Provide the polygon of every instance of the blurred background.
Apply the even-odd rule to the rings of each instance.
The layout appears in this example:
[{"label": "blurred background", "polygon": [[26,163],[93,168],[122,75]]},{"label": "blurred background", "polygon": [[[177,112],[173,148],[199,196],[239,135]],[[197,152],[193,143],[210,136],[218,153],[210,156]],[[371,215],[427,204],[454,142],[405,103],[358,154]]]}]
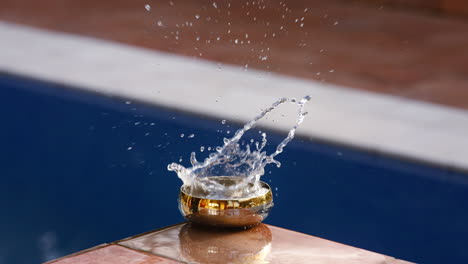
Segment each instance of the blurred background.
[{"label": "blurred background", "polygon": [[[78,58],[99,57],[106,52],[85,53],[71,44],[67,52],[47,53],[51,60],[29,62],[20,55],[50,49],[18,32],[20,41],[0,46],[0,106],[2,150],[0,154],[0,264],[44,262],[94,246],[183,221],[177,210],[176,199],[180,182],[175,175],[166,171],[167,163],[180,161],[187,163],[192,150],[213,149],[268,103],[279,94],[286,96],[297,87],[311,87],[310,121],[305,123],[301,133],[281,156],[282,169],[268,168],[264,179],[275,189],[275,207],[267,223],[419,263],[467,263],[466,242],[468,238],[468,138],[468,90],[468,0],[257,0],[248,1],[208,0],[116,0],[112,1],[70,0],[1,0],[0,5],[0,32],[14,32],[20,25],[68,36],[86,37],[107,48],[109,43],[118,43],[151,51],[140,56],[142,64],[129,59],[118,49],[112,54],[130,71],[142,71],[155,78],[148,86],[155,85],[150,97],[142,90],[146,79],[127,79],[129,98],[112,90],[125,76],[101,65],[89,65],[95,72],[95,79],[111,90],[86,92],[81,89],[85,82],[66,83],[68,74],[88,79],[91,74],[70,64]],[[38,77],[14,71],[10,64],[23,63],[21,67],[48,68],[58,58],[62,58],[61,71]],[[265,124],[270,139],[268,149],[272,149],[284,138],[283,122],[275,117]],[[171,56],[182,62],[210,62],[214,70],[208,72],[201,63],[169,74]],[[200,64],[200,80],[207,82],[207,89],[200,93],[205,100],[192,96],[200,83],[191,85]],[[217,73],[231,79],[235,86],[215,82]],[[226,113],[241,113],[237,119],[222,116],[212,109],[225,109]],[[171,81],[180,78],[180,83],[163,82],[166,87],[157,87],[165,73]],[[308,212],[300,212],[295,200],[307,201]],[[168,55],[167,60],[152,61],[151,52]],[[399,129],[381,134],[374,131],[384,131],[386,122]],[[349,118],[359,112],[374,119]],[[312,110],[323,106],[325,101],[330,113]],[[107,83],[99,79],[113,74],[117,76]],[[322,128],[319,124],[329,124],[321,135],[316,133]],[[245,84],[245,90],[234,89],[238,83]],[[0,41],[7,43],[6,35],[0,34]],[[408,129],[414,119],[417,130]],[[366,140],[383,143],[370,146]],[[380,148],[394,143],[398,148]],[[182,100],[179,106],[175,103],[178,95]],[[257,87],[258,82],[271,87]],[[359,111],[346,113],[348,108]]]},{"label": "blurred background", "polygon": [[379,92],[462,108],[468,108],[468,61],[466,49],[468,45],[468,2],[461,0],[388,0],[274,1],[241,1],[181,0],[167,1],[135,0],[98,1],[48,0],[39,2],[26,0],[3,0],[0,7],[0,18],[6,21],[126,43],[137,46],[203,59],[336,84],[351,88]]}]

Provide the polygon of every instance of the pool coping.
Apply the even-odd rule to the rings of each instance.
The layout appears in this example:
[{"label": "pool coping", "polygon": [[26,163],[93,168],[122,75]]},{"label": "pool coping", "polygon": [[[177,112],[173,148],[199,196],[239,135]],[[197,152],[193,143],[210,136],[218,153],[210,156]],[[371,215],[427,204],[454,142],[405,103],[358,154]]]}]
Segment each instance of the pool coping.
[{"label": "pool coping", "polygon": [[[261,235],[263,233],[256,233],[255,238],[256,245],[267,243],[270,248],[266,257],[269,263],[284,263],[286,259],[295,263],[307,263],[313,261],[333,260],[342,263],[358,263],[355,261],[363,261],[367,263],[402,263],[413,263],[401,259],[333,241],[267,224],[262,224],[249,230],[236,229],[229,231],[235,232],[235,237],[227,238],[232,243],[218,244],[221,253],[232,249],[233,240],[246,242],[252,239],[248,234],[257,227],[267,231],[270,235],[270,241],[266,242],[269,238]],[[135,254],[158,257],[164,264],[164,260],[173,261],[179,263],[193,263],[181,252],[180,247],[184,242],[180,237],[184,227],[194,230],[206,230],[200,237],[200,240],[195,242],[194,250],[185,252],[201,252],[205,249],[210,249],[213,244],[208,242],[212,238],[225,233],[226,229],[219,233],[219,229],[202,229],[187,222],[181,222],[173,225],[139,234],[109,243],[103,244],[50,261],[43,264],[62,263],[78,263],[77,258],[94,253],[104,248],[117,247],[127,250]],[[99,259],[95,259],[96,263],[109,263],[105,260],[112,255],[108,253],[99,254]],[[258,249],[247,253],[261,259]],[[316,255],[303,249],[303,248],[314,249],[322,254]],[[219,258],[226,255],[221,254],[212,255]],[[145,242],[148,237],[152,238],[149,243]],[[298,243],[303,247],[297,248]],[[244,248],[244,257],[247,255]]]},{"label": "pool coping", "polygon": [[[59,33],[0,21],[0,33],[2,37],[0,44],[0,72],[24,76],[57,83],[105,95],[120,97],[182,111],[240,123],[249,121],[263,109],[280,97],[299,98],[308,94],[313,98],[308,107],[309,114],[297,133],[304,138],[322,140],[408,160],[426,163],[447,169],[468,172],[468,111],[409,99],[357,90],[317,82],[232,66],[222,65],[212,62],[149,50],[112,42],[64,33]],[[293,125],[275,111],[270,119],[276,121],[262,124],[268,128],[284,132]],[[293,117],[295,109],[287,109],[286,116]]]}]

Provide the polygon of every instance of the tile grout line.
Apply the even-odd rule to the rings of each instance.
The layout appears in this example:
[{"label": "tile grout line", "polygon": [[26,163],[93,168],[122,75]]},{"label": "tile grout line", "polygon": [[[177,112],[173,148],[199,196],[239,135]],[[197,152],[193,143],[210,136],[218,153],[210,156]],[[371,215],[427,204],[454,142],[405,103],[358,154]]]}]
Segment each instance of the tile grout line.
[{"label": "tile grout line", "polygon": [[166,259],[172,260],[180,263],[184,263],[187,264],[187,262],[179,260],[169,257],[157,254],[153,254],[153,253],[138,249],[133,248],[120,244],[111,244],[114,245],[119,246],[123,248],[147,255],[160,257]]},{"label": "tile grout line", "polygon": [[129,237],[122,239],[109,243],[110,244],[119,244],[126,241],[140,237],[148,234],[155,233],[159,233],[176,227],[184,224],[188,222],[182,222],[180,223],[179,223],[156,229],[139,234]]},{"label": "tile grout line", "polygon": [[104,243],[93,247],[76,252],[59,258],[52,260],[48,261],[42,264],[52,264],[64,259],[77,256],[93,251],[110,246],[111,244]]}]

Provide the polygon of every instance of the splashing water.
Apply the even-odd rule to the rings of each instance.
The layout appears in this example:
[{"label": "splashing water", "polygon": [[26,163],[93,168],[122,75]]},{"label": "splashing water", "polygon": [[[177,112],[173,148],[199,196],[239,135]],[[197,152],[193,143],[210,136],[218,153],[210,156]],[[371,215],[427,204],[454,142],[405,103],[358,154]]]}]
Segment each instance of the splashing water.
[{"label": "splashing water", "polygon": [[[195,152],[191,153],[190,161],[193,167],[186,168],[181,165],[176,163],[172,163],[168,165],[168,171],[175,171],[183,183],[190,195],[212,199],[222,199],[245,198],[263,194],[266,190],[260,185],[260,178],[264,173],[264,169],[266,165],[273,163],[280,167],[280,162],[274,159],[279,154],[283,152],[283,148],[292,140],[298,127],[303,121],[306,114],[305,107],[306,103],[310,100],[310,96],[306,96],[300,100],[281,98],[270,106],[236,132],[231,139],[224,138],[224,145],[215,148],[216,151],[212,153],[202,162],[197,161]],[[245,132],[253,128],[259,120],[285,102],[295,103],[299,106],[298,117],[296,123],[289,132],[287,137],[276,147],[276,151],[269,155],[262,149],[267,145],[266,133],[261,133],[262,138],[261,142],[256,142],[254,151],[250,149],[250,145],[246,145],[244,150],[239,143]],[[226,179],[236,183],[226,185]]]}]

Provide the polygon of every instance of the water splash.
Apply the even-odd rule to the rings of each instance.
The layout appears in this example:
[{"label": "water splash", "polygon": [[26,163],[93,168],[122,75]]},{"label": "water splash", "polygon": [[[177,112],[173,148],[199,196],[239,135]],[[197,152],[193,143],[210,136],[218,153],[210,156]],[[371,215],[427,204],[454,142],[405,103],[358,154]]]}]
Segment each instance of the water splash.
[{"label": "water splash", "polygon": [[[258,195],[265,191],[260,184],[260,178],[264,173],[264,169],[266,165],[273,163],[280,167],[281,163],[274,159],[278,154],[282,153],[284,148],[293,138],[298,127],[303,121],[306,114],[305,107],[311,96],[306,96],[300,100],[283,98],[275,102],[268,108],[264,110],[251,121],[244,125],[241,129],[237,130],[233,137],[229,139],[224,138],[224,145],[215,148],[216,151],[210,154],[203,162],[199,162],[196,158],[195,152],[191,152],[190,161],[193,166],[188,168],[176,163],[172,163],[168,165],[168,170],[176,172],[178,176],[188,188],[186,190],[193,196],[201,196],[212,199],[221,199],[244,198]],[[261,133],[262,138],[260,142],[256,142],[253,151],[248,144],[243,148],[238,142],[246,132],[254,127],[259,120],[285,102],[290,102],[298,105],[299,107],[296,123],[289,132],[287,137],[277,146],[275,152],[269,155],[263,150],[267,143],[266,133]],[[236,185],[226,186],[219,179],[225,177],[231,177],[236,180]]]}]

